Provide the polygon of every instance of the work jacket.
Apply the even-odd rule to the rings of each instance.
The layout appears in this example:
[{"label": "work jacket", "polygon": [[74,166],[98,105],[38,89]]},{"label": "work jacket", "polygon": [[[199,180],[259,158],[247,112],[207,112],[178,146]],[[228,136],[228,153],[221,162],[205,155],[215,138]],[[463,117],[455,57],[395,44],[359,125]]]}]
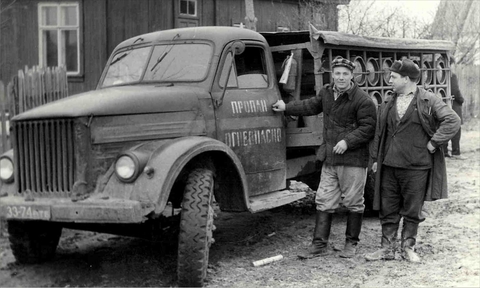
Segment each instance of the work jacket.
[{"label": "work jacket", "polygon": [[[414,99],[416,100],[414,113],[418,113],[418,117],[425,132],[429,135],[431,144],[437,148],[435,152],[432,156],[432,167],[430,170],[428,187],[425,196],[425,201],[431,201],[448,197],[446,168],[442,144],[447,143],[457,132],[460,128],[460,119],[456,113],[442,101],[442,99],[434,94],[422,88],[417,88]],[[372,145],[372,154],[373,162],[377,162],[377,169],[375,177],[375,188],[373,210],[380,210],[381,196],[381,192],[380,188],[383,160],[386,152],[385,147],[387,132],[387,121],[389,113],[395,103],[397,95],[395,94],[382,104],[379,110],[379,116],[374,141]]]},{"label": "work jacket", "polygon": [[[301,116],[316,115],[323,112],[323,143],[320,151],[324,151],[325,155],[320,156],[320,160],[329,165],[340,166],[367,167],[369,159],[369,143],[373,138],[375,132],[376,118],[376,110],[375,105],[367,93],[360,89],[357,84],[352,83],[352,87],[347,91],[338,96],[337,100],[334,99],[333,85],[327,84],[319,91],[318,95],[309,99],[287,103],[286,108],[286,114]],[[346,151],[342,154],[335,154],[332,149],[340,140],[345,140],[348,147]]]}]

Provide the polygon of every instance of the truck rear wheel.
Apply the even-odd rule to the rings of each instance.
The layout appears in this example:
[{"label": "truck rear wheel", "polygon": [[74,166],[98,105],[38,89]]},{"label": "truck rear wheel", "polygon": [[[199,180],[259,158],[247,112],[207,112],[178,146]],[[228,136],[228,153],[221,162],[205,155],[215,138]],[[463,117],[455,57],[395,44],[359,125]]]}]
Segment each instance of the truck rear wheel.
[{"label": "truck rear wheel", "polygon": [[13,254],[18,262],[24,264],[31,264],[43,262],[53,258],[61,235],[62,227],[56,223],[40,221],[17,221],[12,220],[8,222],[8,229],[10,244]]},{"label": "truck rear wheel", "polygon": [[209,169],[200,168],[192,171],[189,175],[186,183],[182,205],[179,236],[177,273],[179,286],[198,287],[203,286],[207,271],[210,245],[214,242],[212,235],[214,211],[212,206],[213,198],[213,189],[214,185],[213,172]]}]

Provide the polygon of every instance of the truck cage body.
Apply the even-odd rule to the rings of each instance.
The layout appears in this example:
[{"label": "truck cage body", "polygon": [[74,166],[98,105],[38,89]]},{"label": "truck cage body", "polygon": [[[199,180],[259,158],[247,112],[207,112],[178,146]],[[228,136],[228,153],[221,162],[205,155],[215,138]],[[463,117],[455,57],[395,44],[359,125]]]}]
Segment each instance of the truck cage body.
[{"label": "truck cage body", "polygon": [[[349,59],[355,63],[354,77],[355,81],[363,90],[369,94],[377,105],[381,104],[392,91],[392,87],[389,83],[389,69],[393,62],[405,57],[414,61],[421,70],[421,75],[417,82],[419,86],[431,91],[451,105],[450,60],[449,51],[454,50],[454,44],[449,41],[440,40],[406,39],[378,37],[368,37],[349,34],[333,31],[320,31],[311,25],[309,31],[283,32],[267,32],[261,33],[269,43],[275,64],[276,73],[279,80],[283,71],[285,59],[292,54],[296,64],[296,86],[293,92],[284,92],[279,84],[283,100],[289,101],[307,99],[316,95],[324,85],[333,83],[331,62],[337,55]],[[288,124],[286,131],[288,147],[304,146],[307,142],[314,146],[320,145],[321,138],[321,130],[316,130],[322,122],[322,115],[301,118]],[[307,137],[298,137],[303,133]],[[294,133],[296,137],[288,137]]]}]

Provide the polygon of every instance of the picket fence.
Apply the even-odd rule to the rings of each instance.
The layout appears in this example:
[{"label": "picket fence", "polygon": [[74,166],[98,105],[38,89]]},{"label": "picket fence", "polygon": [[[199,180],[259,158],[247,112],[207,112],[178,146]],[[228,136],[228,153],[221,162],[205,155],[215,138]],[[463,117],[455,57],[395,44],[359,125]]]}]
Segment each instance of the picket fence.
[{"label": "picket fence", "polygon": [[7,151],[10,147],[9,138],[9,120],[14,116],[36,107],[68,96],[68,84],[66,70],[62,67],[49,67],[45,68],[37,66],[31,68],[25,67],[25,70],[19,70],[16,76],[14,76],[5,89],[0,86],[2,90],[1,94],[2,106],[1,116],[2,122],[1,126],[2,138],[2,143],[1,152]]}]

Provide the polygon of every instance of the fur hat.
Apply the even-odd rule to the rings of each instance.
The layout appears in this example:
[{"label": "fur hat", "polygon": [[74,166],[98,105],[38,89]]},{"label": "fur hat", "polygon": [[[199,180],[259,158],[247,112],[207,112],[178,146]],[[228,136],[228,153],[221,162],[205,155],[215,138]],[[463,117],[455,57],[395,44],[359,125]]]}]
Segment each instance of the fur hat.
[{"label": "fur hat", "polygon": [[349,70],[353,71],[355,68],[355,64],[351,61],[340,56],[336,56],[332,62],[332,69],[339,66],[348,68]]},{"label": "fur hat", "polygon": [[417,64],[415,64],[412,60],[405,58],[404,59],[395,61],[392,65],[389,70],[392,72],[395,72],[403,76],[407,76],[412,79],[418,79],[420,76],[421,71]]}]

